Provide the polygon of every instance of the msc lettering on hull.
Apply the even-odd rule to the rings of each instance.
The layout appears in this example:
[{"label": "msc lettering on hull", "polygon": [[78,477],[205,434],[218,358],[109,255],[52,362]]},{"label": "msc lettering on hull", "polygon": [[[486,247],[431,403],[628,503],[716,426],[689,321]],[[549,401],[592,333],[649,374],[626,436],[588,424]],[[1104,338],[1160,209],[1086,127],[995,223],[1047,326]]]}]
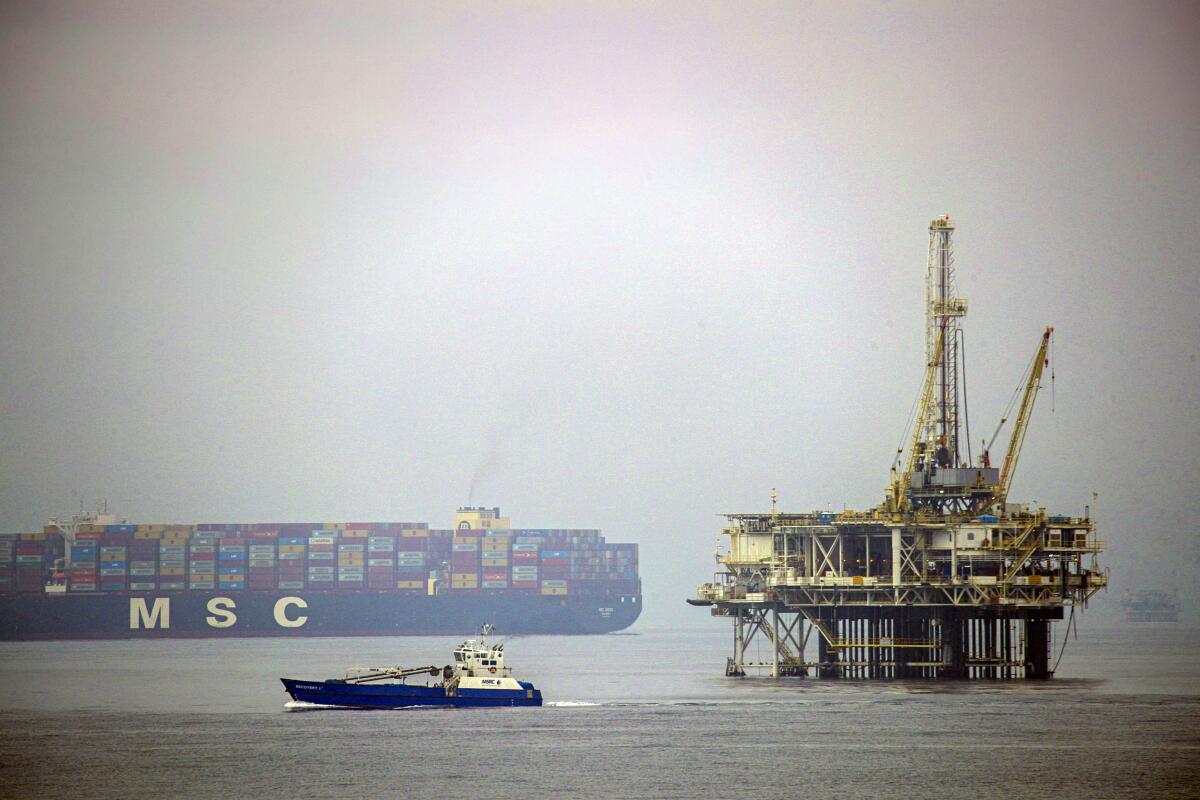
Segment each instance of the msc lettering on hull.
[{"label": "msc lettering on hull", "polygon": [[234,599],[223,597],[214,597],[209,600],[206,607],[210,615],[205,619],[208,625],[215,628],[227,628],[232,626],[237,622],[237,617],[233,610],[236,606]]},{"label": "msc lettering on hull", "polygon": [[[170,598],[154,598],[149,606],[145,598],[135,597],[130,599],[129,614],[129,626],[131,630],[142,629],[161,629],[165,630],[170,628]],[[233,627],[237,623],[236,602],[232,597],[213,597],[205,604],[208,615],[205,620],[210,627],[221,629]],[[299,628],[306,624],[308,617],[299,613],[289,617],[289,608],[305,609],[309,606],[303,598],[291,596],[281,598],[274,604],[273,617],[275,624],[283,628]]]},{"label": "msc lettering on hull", "polygon": [[302,609],[307,608],[307,603],[302,598],[296,597],[285,597],[277,601],[274,607],[274,620],[279,626],[287,628],[297,628],[303,626],[307,620],[307,616],[299,615],[292,620],[286,616],[286,608],[293,605]]},{"label": "msc lettering on hull", "polygon": [[140,627],[170,629],[170,603],[169,598],[155,598],[152,607],[148,610],[145,598],[130,598],[129,629],[136,629]]}]

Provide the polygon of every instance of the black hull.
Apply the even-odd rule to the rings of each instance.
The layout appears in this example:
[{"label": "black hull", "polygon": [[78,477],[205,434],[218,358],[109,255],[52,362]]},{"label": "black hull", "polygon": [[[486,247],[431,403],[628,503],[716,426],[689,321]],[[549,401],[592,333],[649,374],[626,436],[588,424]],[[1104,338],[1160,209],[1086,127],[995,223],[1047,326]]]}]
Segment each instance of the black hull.
[{"label": "black hull", "polygon": [[72,594],[15,594],[0,596],[0,641],[290,636],[295,637],[332,636],[457,635],[488,622],[505,634],[602,634],[631,626],[641,612],[641,596],[629,595],[546,596],[538,594],[455,592],[434,596],[388,592],[322,592],[297,590],[293,591],[171,592]]}]

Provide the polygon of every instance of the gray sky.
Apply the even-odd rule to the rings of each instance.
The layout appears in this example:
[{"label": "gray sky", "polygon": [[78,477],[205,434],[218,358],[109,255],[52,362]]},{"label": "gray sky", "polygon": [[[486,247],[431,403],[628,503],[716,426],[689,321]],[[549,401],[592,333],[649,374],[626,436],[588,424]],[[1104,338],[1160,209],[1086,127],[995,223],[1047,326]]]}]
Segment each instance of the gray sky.
[{"label": "gray sky", "polygon": [[788,511],[876,504],[922,377],[923,275],[929,218],[953,215],[960,291],[971,303],[966,343],[973,439],[989,435],[1047,323],[1057,327],[1054,392],[1040,397],[1012,496],[1077,513],[1096,490],[1115,585],[1196,568],[1200,298],[1200,17],[1191,3],[651,4],[322,5],[217,3],[3,4],[0,22],[0,529],[25,529],[101,495],[133,521],[421,519],[444,526],[463,502],[500,504],[518,526],[601,527],[611,540],[640,543],[648,625],[707,621],[682,599],[710,575],[720,512],[765,510],[774,485]]}]

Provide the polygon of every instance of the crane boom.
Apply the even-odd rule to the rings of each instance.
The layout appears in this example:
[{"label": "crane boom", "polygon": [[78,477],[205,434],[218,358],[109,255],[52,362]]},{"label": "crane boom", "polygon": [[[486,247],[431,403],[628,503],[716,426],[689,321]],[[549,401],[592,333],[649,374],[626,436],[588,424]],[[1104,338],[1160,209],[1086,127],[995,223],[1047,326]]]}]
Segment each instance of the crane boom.
[{"label": "crane boom", "polygon": [[1047,327],[1040,342],[1024,391],[1018,414],[1000,475],[995,499],[998,506],[1002,505],[1006,500],[1035,401],[1046,360],[1046,354],[1053,331],[1053,327]]},{"label": "crane boom", "polygon": [[442,668],[434,666],[415,668],[389,667],[365,667],[366,673],[346,678],[345,683],[361,684],[378,681],[404,678],[422,674],[427,674],[435,676],[442,672]]},{"label": "crane boom", "polygon": [[921,440],[925,427],[925,422],[932,404],[932,399],[942,355],[945,332],[943,327],[938,336],[932,358],[928,363],[920,401],[914,425],[914,432],[904,470],[893,490],[893,512],[900,512],[903,508],[907,488],[910,484]]}]

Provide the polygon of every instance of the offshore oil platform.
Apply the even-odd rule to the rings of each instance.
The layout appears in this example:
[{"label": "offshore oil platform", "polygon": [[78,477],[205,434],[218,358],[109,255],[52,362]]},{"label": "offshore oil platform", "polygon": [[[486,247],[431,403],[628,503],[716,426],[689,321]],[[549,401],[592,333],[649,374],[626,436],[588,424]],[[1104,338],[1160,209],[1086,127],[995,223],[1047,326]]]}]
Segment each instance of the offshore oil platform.
[{"label": "offshore oil platform", "polygon": [[[1046,679],[1052,676],[1050,625],[1107,585],[1107,573],[1097,565],[1102,550],[1089,509],[1081,516],[1048,515],[1044,509],[1009,501],[1009,491],[1045,368],[1054,329],[1047,328],[997,430],[976,459],[971,453],[968,421],[959,404],[965,393],[962,322],[968,302],[956,295],[953,244],[955,226],[947,214],[930,222],[926,298],[926,370],[907,449],[898,448],[884,502],[867,511],[780,513],[773,490],[770,513],[727,514],[728,552],[716,554],[722,570],[689,601],[734,622],[734,650],[725,674],[738,677],[755,668],[774,677],[814,675],[824,678]],[[1016,408],[1003,465],[993,468],[990,449]],[[769,646],[770,660],[750,660],[750,644]],[[815,633],[816,661],[805,658]]]}]

